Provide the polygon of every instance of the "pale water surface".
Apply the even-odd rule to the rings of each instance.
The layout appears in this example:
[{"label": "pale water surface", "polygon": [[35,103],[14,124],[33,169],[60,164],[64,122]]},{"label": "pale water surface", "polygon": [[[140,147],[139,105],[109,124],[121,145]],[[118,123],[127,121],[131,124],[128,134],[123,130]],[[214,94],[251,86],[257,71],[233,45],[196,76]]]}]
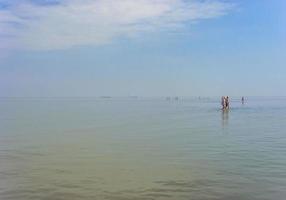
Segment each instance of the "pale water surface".
[{"label": "pale water surface", "polygon": [[29,98],[1,98],[0,103],[0,200],[83,200],[87,199],[128,200],[149,200],[153,199],[198,200],[286,200],[286,98],[248,98],[244,107],[237,101],[232,101],[232,109],[228,112],[222,112],[219,108],[219,99],[184,99],[167,101],[163,98],[152,99],[104,98]]}]

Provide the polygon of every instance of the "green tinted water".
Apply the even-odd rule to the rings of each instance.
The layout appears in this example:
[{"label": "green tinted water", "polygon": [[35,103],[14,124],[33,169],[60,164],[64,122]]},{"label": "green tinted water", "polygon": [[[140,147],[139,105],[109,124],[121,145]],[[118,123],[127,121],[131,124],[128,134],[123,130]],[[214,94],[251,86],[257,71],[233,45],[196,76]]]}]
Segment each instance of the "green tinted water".
[{"label": "green tinted water", "polygon": [[112,200],[139,199],[236,199],[255,199],[284,200],[286,195],[286,98],[249,98],[244,106],[237,101],[231,101],[232,109],[223,113],[219,108],[220,104],[219,99],[207,99],[203,100],[189,99],[167,101],[163,99],[103,99],[81,98],[51,99],[0,99],[0,200],[13,199],[17,200],[36,199],[68,200],[73,199],[108,199]]}]

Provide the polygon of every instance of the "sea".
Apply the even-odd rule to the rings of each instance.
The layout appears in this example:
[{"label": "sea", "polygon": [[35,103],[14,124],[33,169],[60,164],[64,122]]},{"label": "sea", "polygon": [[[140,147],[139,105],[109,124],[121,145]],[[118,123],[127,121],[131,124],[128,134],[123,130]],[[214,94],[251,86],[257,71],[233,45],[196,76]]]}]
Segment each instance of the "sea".
[{"label": "sea", "polygon": [[64,97],[42,98],[4,97],[0,98],[0,200],[194,200],[286,200],[286,97],[245,97],[245,104],[241,103],[240,98],[230,98],[230,110],[221,110],[220,97],[151,97]]}]

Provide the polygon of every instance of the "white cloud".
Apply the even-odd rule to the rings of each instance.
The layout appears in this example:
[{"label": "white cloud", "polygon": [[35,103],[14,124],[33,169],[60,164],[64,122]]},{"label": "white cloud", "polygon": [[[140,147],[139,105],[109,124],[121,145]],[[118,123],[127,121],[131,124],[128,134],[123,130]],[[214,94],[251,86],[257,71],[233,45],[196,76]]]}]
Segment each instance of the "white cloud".
[{"label": "white cloud", "polygon": [[[129,37],[152,31],[175,31],[182,27],[187,23],[195,22],[199,20],[213,18],[221,16],[227,13],[233,6],[233,5],[224,1],[214,0],[205,1],[197,0],[64,0],[60,4],[52,5],[42,5],[30,3],[26,1],[20,1],[9,8],[0,10],[0,41],[4,40],[11,45],[18,48],[39,49],[43,50],[48,49],[63,49],[78,45],[99,45],[108,43],[117,38],[122,37]],[[11,37],[4,37],[8,35]]]}]

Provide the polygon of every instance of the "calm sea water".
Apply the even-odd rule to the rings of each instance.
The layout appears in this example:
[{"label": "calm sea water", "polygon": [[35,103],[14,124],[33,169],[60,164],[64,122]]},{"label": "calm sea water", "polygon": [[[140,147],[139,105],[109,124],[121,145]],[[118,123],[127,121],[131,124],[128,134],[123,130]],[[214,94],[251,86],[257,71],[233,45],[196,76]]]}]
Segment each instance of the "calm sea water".
[{"label": "calm sea water", "polygon": [[174,199],[179,200],[191,199],[222,200],[285,200],[286,196],[286,98],[248,98],[244,106],[234,99],[231,103],[232,109],[225,113],[220,110],[220,99],[184,99],[168,101],[164,99],[118,99],[74,98],[52,99],[41,99],[1,98],[0,103],[0,200],[83,200],[87,199],[128,200]]}]

